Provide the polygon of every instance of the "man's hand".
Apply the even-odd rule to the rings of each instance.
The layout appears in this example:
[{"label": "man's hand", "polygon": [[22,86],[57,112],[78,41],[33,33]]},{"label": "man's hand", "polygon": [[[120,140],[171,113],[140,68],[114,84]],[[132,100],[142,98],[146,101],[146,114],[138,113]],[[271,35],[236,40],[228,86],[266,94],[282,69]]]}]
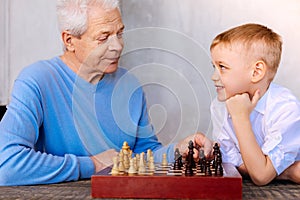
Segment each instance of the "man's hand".
[{"label": "man's hand", "polygon": [[[198,132],[198,133],[191,135],[187,137],[178,143],[178,144],[174,147],[179,149],[180,154],[184,155],[188,153],[188,147],[189,141],[193,141],[195,147],[203,147],[205,156],[210,156],[212,152],[213,146],[213,142],[202,133]],[[199,155],[199,153],[197,149],[194,149],[194,158],[197,159],[198,159]]]},{"label": "man's hand", "polygon": [[90,157],[92,160],[94,164],[95,168],[95,172],[97,172],[107,167],[112,165],[113,163],[113,157],[117,156],[118,154],[118,152],[113,149],[110,149],[106,151],[96,155]]}]

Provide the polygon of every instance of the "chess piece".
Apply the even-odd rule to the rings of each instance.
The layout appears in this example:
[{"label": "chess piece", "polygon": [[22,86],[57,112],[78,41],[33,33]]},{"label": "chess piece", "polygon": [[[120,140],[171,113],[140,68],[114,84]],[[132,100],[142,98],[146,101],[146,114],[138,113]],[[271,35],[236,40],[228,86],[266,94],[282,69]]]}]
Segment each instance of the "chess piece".
[{"label": "chess piece", "polygon": [[123,144],[122,148],[123,152],[125,152],[129,153],[130,147],[126,141],[124,141]]},{"label": "chess piece", "polygon": [[130,175],[136,174],[137,172],[135,167],[134,166],[134,160],[132,159],[130,159],[128,173]]},{"label": "chess piece", "polygon": [[124,160],[123,155],[121,152],[119,155],[119,166],[118,167],[119,173],[124,173],[125,171],[124,161],[123,158]]},{"label": "chess piece", "polygon": [[199,155],[198,168],[200,173],[204,173],[205,172],[206,158],[205,160],[204,149],[202,148],[201,147],[199,151]]},{"label": "chess piece", "polygon": [[163,167],[167,167],[168,165],[167,156],[164,152],[161,165]]},{"label": "chess piece", "polygon": [[211,162],[210,162],[209,158],[206,158],[205,171],[205,175],[208,176],[212,176],[212,173],[210,167]]},{"label": "chess piece", "polygon": [[125,170],[128,170],[130,165],[129,160],[129,156],[128,155],[130,154],[124,153],[123,160]]},{"label": "chess piece", "polygon": [[148,164],[151,156],[152,156],[152,152],[151,149],[148,149],[147,152],[146,157],[146,161]]},{"label": "chess piece", "polygon": [[144,153],[143,151],[140,155],[139,165],[138,170],[138,174],[142,174],[146,172],[145,164],[144,159]]},{"label": "chess piece", "polygon": [[136,162],[137,166],[136,168],[138,171],[139,167],[140,159],[140,154],[136,154],[135,159],[136,157]]},{"label": "chess piece", "polygon": [[187,160],[191,165],[192,168],[196,168],[196,164],[193,157],[194,151],[194,146],[192,141],[189,141],[189,147],[188,145],[189,152],[188,150]]},{"label": "chess piece", "polygon": [[135,156],[133,159],[134,168],[137,170],[138,170],[138,166],[137,159]]},{"label": "chess piece", "polygon": [[181,170],[182,168],[182,155],[180,153],[178,148],[176,148],[174,155],[175,160],[174,163],[173,169],[176,170]]},{"label": "chess piece", "polygon": [[149,159],[148,166],[149,164],[149,170],[151,171],[155,171],[154,157],[152,155]]},{"label": "chess piece", "polygon": [[223,176],[223,172],[222,159],[220,151],[217,155],[216,165],[215,170],[215,175],[218,176]]},{"label": "chess piece", "polygon": [[189,149],[187,157],[185,163],[186,161],[185,166],[185,175],[188,176],[193,176],[194,172],[194,170],[193,170],[196,166],[193,156],[194,152],[193,150],[194,148],[193,143],[191,140],[189,143],[188,149]]},{"label": "chess piece", "polygon": [[117,157],[113,157],[113,166],[111,172],[112,175],[118,175],[119,174],[118,163],[118,158]]},{"label": "chess piece", "polygon": [[220,152],[218,143],[215,143],[213,147],[213,161],[212,168],[215,169],[216,168],[217,160],[217,154]]}]

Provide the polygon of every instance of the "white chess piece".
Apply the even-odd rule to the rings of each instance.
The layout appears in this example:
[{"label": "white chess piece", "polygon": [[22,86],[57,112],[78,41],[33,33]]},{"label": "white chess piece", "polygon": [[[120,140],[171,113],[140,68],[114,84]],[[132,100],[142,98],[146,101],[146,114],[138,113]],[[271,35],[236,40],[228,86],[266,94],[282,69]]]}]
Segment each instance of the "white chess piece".
[{"label": "white chess piece", "polygon": [[164,152],[161,165],[164,167],[167,167],[168,165],[167,156]]},{"label": "white chess piece", "polygon": [[148,162],[149,168],[150,171],[155,171],[154,157],[152,155],[149,159],[149,164]]},{"label": "white chess piece", "polygon": [[144,160],[144,153],[143,151],[140,155],[139,167],[137,168],[139,168],[138,171],[139,174],[145,173],[146,171]]},{"label": "white chess piece", "polygon": [[128,170],[128,174],[132,175],[130,174],[136,174],[137,172],[134,166],[134,160],[132,159],[130,159],[129,169]]},{"label": "white chess piece", "polygon": [[119,174],[118,161],[118,157],[113,157],[113,169],[112,167],[111,173],[112,175],[116,175]]}]

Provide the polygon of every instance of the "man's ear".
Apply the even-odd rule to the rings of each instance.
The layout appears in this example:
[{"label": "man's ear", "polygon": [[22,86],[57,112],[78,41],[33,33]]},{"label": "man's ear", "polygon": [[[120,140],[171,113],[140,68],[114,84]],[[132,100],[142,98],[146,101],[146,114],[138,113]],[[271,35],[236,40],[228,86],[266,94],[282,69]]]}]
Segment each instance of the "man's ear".
[{"label": "man's ear", "polygon": [[69,51],[73,51],[75,50],[73,44],[73,35],[69,34],[71,33],[67,31],[63,31],[61,35],[62,39],[63,42],[66,50]]},{"label": "man's ear", "polygon": [[256,83],[263,79],[266,75],[267,66],[266,65],[264,61],[257,61],[253,67],[252,74],[252,82]]}]

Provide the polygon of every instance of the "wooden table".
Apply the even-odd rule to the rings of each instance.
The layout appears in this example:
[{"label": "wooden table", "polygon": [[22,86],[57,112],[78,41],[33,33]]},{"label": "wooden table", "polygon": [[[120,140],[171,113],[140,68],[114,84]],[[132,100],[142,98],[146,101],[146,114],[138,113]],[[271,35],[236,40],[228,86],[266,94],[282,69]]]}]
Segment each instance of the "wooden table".
[{"label": "wooden table", "polygon": [[[25,186],[0,187],[0,199],[52,199],[78,199],[82,200],[87,199],[93,199],[91,196],[91,180],[80,180],[82,181],[64,183],[47,185]],[[287,181],[275,181],[266,186],[260,187],[256,186],[249,180],[243,180],[243,199],[283,199],[285,200],[290,199],[300,199],[300,185],[295,184]]]}]

